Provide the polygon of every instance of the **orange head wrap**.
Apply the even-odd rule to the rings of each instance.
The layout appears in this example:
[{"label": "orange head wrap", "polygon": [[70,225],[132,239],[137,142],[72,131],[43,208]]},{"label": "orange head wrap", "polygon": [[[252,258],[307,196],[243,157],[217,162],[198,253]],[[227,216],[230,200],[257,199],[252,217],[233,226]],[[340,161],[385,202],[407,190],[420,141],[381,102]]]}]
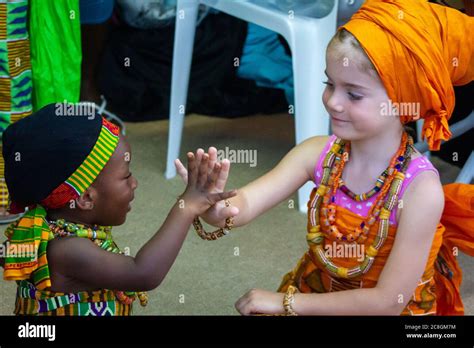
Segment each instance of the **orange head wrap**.
[{"label": "orange head wrap", "polygon": [[[403,103],[419,103],[419,117],[424,119],[422,134],[426,139],[431,150],[439,150],[442,140],[447,140],[452,136],[447,122],[453,112],[455,100],[453,86],[466,84],[474,79],[474,18],[463,14],[457,10],[419,0],[367,0],[353,16],[349,22],[341,27],[349,31],[359,42],[376,68],[391,101],[396,105]],[[404,113],[402,108],[400,112],[400,122],[405,123],[418,119],[416,115]]]}]

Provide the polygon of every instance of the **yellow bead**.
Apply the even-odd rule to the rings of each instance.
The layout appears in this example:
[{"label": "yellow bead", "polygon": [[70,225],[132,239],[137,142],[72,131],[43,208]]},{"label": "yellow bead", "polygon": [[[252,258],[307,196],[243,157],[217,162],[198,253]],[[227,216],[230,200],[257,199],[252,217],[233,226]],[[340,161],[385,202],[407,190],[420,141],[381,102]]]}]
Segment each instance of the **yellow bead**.
[{"label": "yellow bead", "polygon": [[339,267],[337,270],[337,273],[339,277],[344,278],[348,278],[348,268],[343,267]]},{"label": "yellow bead", "polygon": [[306,238],[307,240],[311,240],[319,237],[323,237],[324,235],[323,233],[317,232],[315,233],[308,233],[306,236]]},{"label": "yellow bead", "polygon": [[390,211],[386,210],[388,209],[382,208],[380,211],[379,219],[382,220],[388,219],[390,215]]},{"label": "yellow bead", "polygon": [[400,172],[397,172],[395,176],[395,178],[396,178],[400,180],[404,180],[405,176],[404,173]]},{"label": "yellow bead", "polygon": [[332,148],[331,149],[332,152],[337,153],[340,151],[341,147],[339,144],[333,144]]},{"label": "yellow bead", "polygon": [[379,250],[375,249],[372,245],[366,250],[366,255],[370,257],[375,257],[377,255],[378,251]]},{"label": "yellow bead", "polygon": [[310,233],[315,233],[320,232],[320,225],[317,225],[310,228]]},{"label": "yellow bead", "polygon": [[324,196],[325,195],[327,190],[327,186],[323,185],[320,185],[317,190],[317,194],[320,196]]}]

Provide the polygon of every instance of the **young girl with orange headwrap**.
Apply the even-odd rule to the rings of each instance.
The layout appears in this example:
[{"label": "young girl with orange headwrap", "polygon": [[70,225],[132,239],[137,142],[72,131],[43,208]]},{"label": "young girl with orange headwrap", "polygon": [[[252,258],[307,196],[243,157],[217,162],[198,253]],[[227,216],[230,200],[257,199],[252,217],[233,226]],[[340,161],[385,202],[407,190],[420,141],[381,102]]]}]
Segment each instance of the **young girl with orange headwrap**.
[{"label": "young girl with orange headwrap", "polygon": [[[254,288],[237,301],[236,308],[242,314],[335,315],[439,315],[464,314],[459,291],[462,273],[455,259],[459,250],[474,256],[474,189],[472,185],[453,184],[442,187],[438,173],[426,157],[417,152],[403,125],[408,122],[424,118],[423,135],[432,150],[438,150],[442,141],[451,138],[448,122],[454,107],[453,85],[466,84],[474,79],[474,40],[467,34],[474,31],[474,19],[452,9],[419,0],[368,0],[345,26],[340,27],[328,46],[326,54],[327,86],[323,95],[323,102],[330,116],[333,133],[332,137],[313,137],[297,146],[270,172],[239,190],[237,196],[230,200],[231,206],[215,205],[202,217],[210,224],[221,227],[225,218],[235,215],[234,226],[244,225],[288,197],[307,181],[312,180],[316,184],[308,203],[307,240],[309,247],[294,270],[285,276],[277,293]],[[178,171],[184,179],[187,172],[178,160]],[[208,154],[214,159],[216,150],[211,148]],[[224,162],[226,174],[230,163]],[[224,189],[224,176],[219,189]]]}]

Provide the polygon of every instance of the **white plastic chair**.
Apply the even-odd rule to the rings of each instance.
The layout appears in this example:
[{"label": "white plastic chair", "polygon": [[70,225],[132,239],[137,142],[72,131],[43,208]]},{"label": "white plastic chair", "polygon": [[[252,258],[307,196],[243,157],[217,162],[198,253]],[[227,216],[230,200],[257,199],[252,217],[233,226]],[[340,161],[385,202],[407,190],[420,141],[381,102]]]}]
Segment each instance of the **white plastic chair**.
[{"label": "white plastic chair", "polygon": [[[298,15],[296,10],[287,12],[276,5],[276,0],[178,0],[173,58],[170,115],[166,176],[168,180],[176,175],[174,160],[179,156],[193,48],[196,20],[198,13],[198,7],[202,4],[246,21],[251,22],[279,33],[287,40],[292,52],[295,99],[295,128],[297,145],[313,135],[329,135],[329,118],[322,102],[323,87],[325,60],[325,50],[329,41],[336,31],[336,15],[338,7],[338,0],[333,0],[333,6],[323,18],[316,18]],[[306,203],[314,184],[307,182],[298,192],[298,207],[301,212],[307,212]]]},{"label": "white plastic chair", "polygon": [[[450,130],[452,135],[450,140],[460,136],[465,133],[474,128],[474,110],[470,115],[460,121],[457,122],[450,126]],[[470,184],[474,177],[474,151],[471,151],[471,153],[463,167],[457,177],[455,181],[457,183],[461,183]],[[414,145],[418,151],[422,153],[428,152],[428,144],[424,141],[421,140],[421,130],[420,121],[417,121],[418,142]]]}]

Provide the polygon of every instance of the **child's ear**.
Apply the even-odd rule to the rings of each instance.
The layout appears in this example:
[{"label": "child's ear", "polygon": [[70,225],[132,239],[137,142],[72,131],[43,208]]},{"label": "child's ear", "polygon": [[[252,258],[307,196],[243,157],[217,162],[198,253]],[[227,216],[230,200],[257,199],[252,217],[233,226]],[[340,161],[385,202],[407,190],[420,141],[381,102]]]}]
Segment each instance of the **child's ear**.
[{"label": "child's ear", "polygon": [[76,199],[76,206],[81,209],[84,210],[92,210],[94,207],[94,201],[96,201],[97,197],[97,192],[95,188],[91,187],[90,186],[87,190]]}]

